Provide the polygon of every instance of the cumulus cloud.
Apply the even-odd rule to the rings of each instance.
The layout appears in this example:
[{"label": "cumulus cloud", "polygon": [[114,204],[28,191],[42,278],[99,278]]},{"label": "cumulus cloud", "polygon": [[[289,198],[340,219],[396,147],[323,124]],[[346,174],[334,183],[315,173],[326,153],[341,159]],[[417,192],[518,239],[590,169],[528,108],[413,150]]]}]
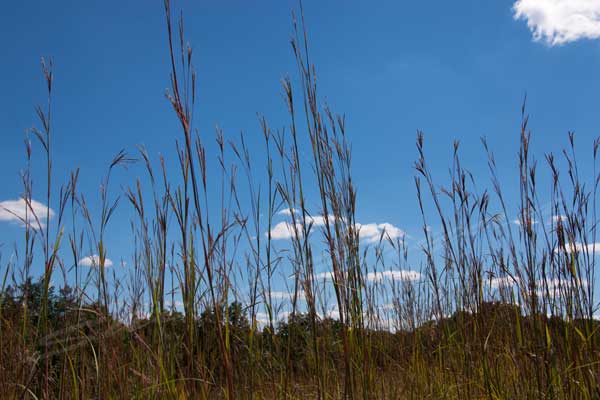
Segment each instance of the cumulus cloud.
[{"label": "cumulus cloud", "polygon": [[269,322],[269,317],[267,313],[259,312],[258,311],[255,315],[255,317],[256,321],[259,326],[264,327],[268,325],[270,321]]},{"label": "cumulus cloud", "polygon": [[287,208],[283,209],[276,213],[279,215],[291,216],[292,215],[292,211],[295,215],[299,215],[300,212],[301,211],[295,208]]},{"label": "cumulus cloud", "polygon": [[325,272],[323,272],[321,273],[315,274],[315,279],[320,280],[333,280],[334,276],[333,272],[329,271]]},{"label": "cumulus cloud", "polygon": [[[564,251],[568,254],[575,253],[600,253],[600,243],[596,242],[597,243],[591,243],[585,244],[576,242],[574,243],[566,243]],[[555,253],[563,252],[562,248],[555,249]]]},{"label": "cumulus cloud", "polygon": [[559,222],[563,223],[563,224],[567,222],[568,220],[568,218],[566,216],[562,215],[553,215],[552,218],[552,222],[556,224]]},{"label": "cumulus cloud", "polygon": [[[565,288],[571,288],[579,284],[584,286],[588,286],[588,281],[582,278],[581,282],[574,280],[554,278],[546,281],[545,284],[549,289],[557,289],[562,287]],[[538,282],[538,286],[544,286],[544,281],[540,280]]]},{"label": "cumulus cloud", "polygon": [[325,224],[325,217],[323,216],[318,215],[316,216],[307,216],[305,220],[308,225],[312,224],[314,226],[324,226]]},{"label": "cumulus cloud", "polygon": [[326,309],[324,314],[319,312],[317,314],[319,318],[329,318],[337,320],[339,320],[340,316],[339,309],[338,311],[337,307],[331,307],[333,308]]},{"label": "cumulus cloud", "polygon": [[[522,225],[521,219],[519,218],[512,220],[513,224],[520,226]],[[530,224],[533,225],[537,224],[537,220],[533,219],[535,218],[530,218]]]},{"label": "cumulus cloud", "polygon": [[[303,233],[303,225],[299,222],[296,223],[296,227],[294,230],[294,223],[286,221],[282,221],[274,225],[271,229],[271,237],[273,240],[290,239],[295,237],[297,232],[298,236],[302,237]],[[326,223],[323,216],[307,216],[305,220],[308,228],[311,224],[313,228],[318,226],[322,226]]]},{"label": "cumulus cloud", "polygon": [[[271,294],[271,299],[289,300],[293,300],[294,296],[294,292],[276,291],[272,291]],[[300,299],[304,299],[305,295],[303,291],[299,290],[297,294],[297,298]]]},{"label": "cumulus cloud", "polygon": [[359,237],[366,240],[369,242],[379,241],[380,233],[376,223],[372,223],[364,224],[357,223],[356,228],[359,233]]},{"label": "cumulus cloud", "polygon": [[[81,266],[88,267],[98,267],[100,263],[100,259],[98,255],[94,254],[94,255],[84,257],[84,258],[80,259],[78,264]],[[111,260],[107,258],[105,260],[104,266],[107,267],[111,267],[113,264],[112,260]]]},{"label": "cumulus cloud", "polygon": [[492,288],[500,289],[501,288],[507,288],[520,283],[520,281],[518,277],[503,276],[501,277],[495,277],[490,280],[489,283]]},{"label": "cumulus cloud", "polygon": [[303,235],[302,234],[302,226],[300,223],[296,223],[296,227],[294,230],[294,225],[289,222],[284,221],[278,223],[274,226],[272,228],[270,233],[273,240],[290,239],[296,236],[296,230],[299,236]]},{"label": "cumulus cloud", "polygon": [[379,242],[380,238],[393,240],[400,239],[405,236],[405,232],[401,229],[389,223],[382,223],[378,224],[374,223],[364,224],[357,223],[356,226],[359,232],[359,237],[369,243],[374,243]]},{"label": "cumulus cloud", "polygon": [[16,200],[6,200],[0,202],[0,221],[14,222],[24,226],[29,224],[36,228],[37,228],[38,220],[41,226],[45,226],[47,216],[53,218],[55,214],[53,210],[48,208],[47,206],[33,199],[29,203],[23,198]]},{"label": "cumulus cloud", "polygon": [[[365,224],[357,223],[355,225],[356,229],[359,233],[359,238],[369,243],[377,243],[382,237],[384,241],[388,239],[394,240],[405,237],[405,232],[392,224],[386,222],[384,223],[369,223]],[[298,210],[293,210],[296,220],[296,229],[294,229],[294,224],[289,221],[283,221],[276,224],[271,228],[271,236],[273,240],[287,239],[291,239],[295,237],[297,229],[299,237],[303,234],[303,229],[302,220]],[[313,216],[307,215],[304,221],[307,226],[312,226],[311,229],[325,226],[325,217],[321,215],[315,215]],[[283,215],[290,216],[292,212],[290,209],[285,209],[277,213]]]},{"label": "cumulus cloud", "polygon": [[[588,286],[588,282],[585,278],[580,281],[563,278],[552,278],[545,280],[539,279],[535,281],[535,284],[539,295],[544,295],[546,288],[551,292],[557,293],[559,289],[572,289],[576,287],[576,285]],[[508,276],[496,277],[488,281],[491,287],[495,289],[508,288],[523,283],[523,287],[527,287],[529,285],[517,277],[513,277],[506,275]]]},{"label": "cumulus cloud", "polygon": [[596,0],[518,0],[513,4],[514,19],[519,20],[525,20],[532,34],[535,41],[544,42],[551,46],[564,44],[582,39],[600,39],[600,1]]},{"label": "cumulus cloud", "polygon": [[584,290],[590,286],[587,280],[583,279],[580,281],[576,280],[553,278],[555,279],[550,279],[545,282],[541,280],[537,280],[537,294],[542,297],[548,294],[556,297],[561,296],[562,293],[569,292],[573,290],[578,290],[582,289]]},{"label": "cumulus cloud", "polygon": [[378,282],[384,279],[389,279],[393,281],[413,281],[420,280],[422,275],[418,271],[404,270],[385,270],[387,271],[371,272],[367,274],[367,281],[373,281]]}]

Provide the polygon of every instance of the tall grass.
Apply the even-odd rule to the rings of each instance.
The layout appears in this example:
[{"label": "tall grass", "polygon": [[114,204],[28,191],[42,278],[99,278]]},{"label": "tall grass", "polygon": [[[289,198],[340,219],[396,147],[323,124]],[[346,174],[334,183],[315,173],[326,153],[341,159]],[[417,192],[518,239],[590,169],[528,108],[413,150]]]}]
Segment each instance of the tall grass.
[{"label": "tall grass", "polygon": [[[541,189],[524,105],[519,133],[518,199],[506,199],[497,172],[499,167],[485,139],[482,144],[491,177],[489,188],[476,184],[476,177],[462,165],[458,142],[454,147],[448,184],[439,186],[427,162],[425,134],[417,134],[416,195],[423,220],[423,241],[414,262],[404,238],[383,230],[375,243],[365,245],[356,217],[359,195],[352,177],[352,152],[344,118],[322,103],[317,87],[316,70],[311,61],[302,7],[293,18],[292,51],[298,66],[296,77],[283,79],[282,88],[289,117],[286,130],[274,131],[264,117],[258,117],[266,151],[254,158],[243,135],[228,142],[220,129],[213,136],[195,130],[196,84],[192,47],[186,42],[183,20],[174,21],[169,0],[165,0],[166,33],[171,71],[167,99],[180,133],[175,145],[178,163],[174,166],[153,159],[142,146],[134,158],[121,151],[113,158],[101,183],[99,216],[93,215],[78,188],[79,170],[75,170],[62,188],[55,192],[51,119],[52,63],[41,62],[48,93],[47,109],[36,108],[42,129],[32,131],[46,158],[45,215],[37,215],[31,169],[32,143],[26,139],[26,167],[23,174],[24,239],[2,266],[0,294],[0,398],[127,398],[276,399],[571,398],[591,399],[600,397],[600,346],[595,312],[596,194],[600,177],[595,168],[599,142],[592,145],[593,176],[587,181],[579,173],[574,134],[568,135],[569,147],[562,153],[565,169],[553,154],[544,156],[551,187]],[[106,236],[118,206],[131,210],[132,262],[126,266],[127,276],[109,275]],[[146,173],[121,192],[110,189],[111,175],[134,162],[142,163]],[[287,214],[288,247],[275,242],[276,215]],[[44,267],[41,276],[34,276],[35,254],[41,251]],[[289,285],[287,293],[276,290],[281,274]],[[81,269],[81,259],[91,253],[92,269]],[[207,154],[207,141],[216,139],[217,154]],[[59,272],[64,283],[58,294],[52,282]],[[435,235],[429,225],[440,226],[441,234]],[[329,272],[319,273],[322,262]]]}]

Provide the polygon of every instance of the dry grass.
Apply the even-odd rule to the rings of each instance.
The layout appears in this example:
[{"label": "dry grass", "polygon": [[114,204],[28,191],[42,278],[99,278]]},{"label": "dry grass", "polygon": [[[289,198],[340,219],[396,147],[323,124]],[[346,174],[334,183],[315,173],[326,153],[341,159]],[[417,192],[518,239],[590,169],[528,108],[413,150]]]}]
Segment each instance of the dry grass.
[{"label": "dry grass", "polygon": [[[291,78],[282,81],[290,119],[286,130],[274,132],[263,117],[259,121],[264,136],[266,160],[253,160],[243,137],[229,143],[217,130],[218,163],[211,166],[206,155],[205,140],[193,127],[196,81],[191,47],[185,42],[183,20],[174,29],[169,0],[164,1],[171,67],[169,101],[182,131],[176,147],[179,162],[175,173],[160,159],[160,171],[142,147],[138,153],[148,172],[121,195],[109,191],[112,171],[135,161],[121,151],[110,164],[102,184],[100,215],[93,216],[77,188],[78,170],[58,193],[53,192],[51,119],[52,63],[42,63],[48,91],[48,109],[36,109],[43,129],[32,132],[46,153],[46,203],[57,210],[56,218],[36,215],[32,206],[31,143],[26,150],[27,166],[23,178],[26,214],[23,242],[16,246],[19,256],[2,265],[0,300],[0,394],[1,398],[87,399],[129,398],[276,399],[480,399],[600,399],[600,348],[595,300],[596,193],[600,175],[594,175],[588,184],[579,174],[573,134],[563,155],[567,171],[561,172],[553,155],[544,157],[553,182],[548,194],[536,186],[537,164],[531,152],[525,107],[520,130],[518,224],[512,223],[510,207],[497,177],[494,154],[483,141],[492,179],[490,189],[476,189],[474,176],[461,165],[459,146],[455,145],[449,183],[443,187],[436,184],[426,162],[424,134],[418,133],[415,184],[423,218],[422,279],[372,280],[368,275],[390,269],[408,269],[407,244],[383,233],[374,247],[362,247],[356,216],[357,196],[351,173],[351,153],[343,119],[320,102],[301,7],[291,44],[298,67],[299,90],[293,87]],[[133,210],[132,231],[133,262],[126,280],[107,277],[105,233],[122,196]],[[271,232],[276,212],[290,210],[291,245],[285,251],[275,248]],[[289,317],[280,320],[281,304],[273,295],[273,278],[285,268],[291,277]],[[96,267],[82,275],[77,264],[88,247],[97,254]],[[37,280],[30,273],[34,252],[43,252],[44,274]],[[318,193],[318,215],[324,222],[317,225],[307,206],[309,193]],[[323,253],[332,279],[320,279],[314,271]],[[49,282],[60,273],[69,284],[57,293]],[[221,196],[217,209],[209,209],[209,193]],[[427,225],[434,222],[442,227],[442,234],[435,238]],[[325,316],[332,305],[339,312],[335,319]],[[550,217],[540,204],[550,197]],[[599,142],[595,142],[592,154],[595,165]],[[174,306],[176,296],[183,300],[180,309]],[[382,256],[387,247],[396,257]],[[312,155],[307,163],[300,154]]]}]

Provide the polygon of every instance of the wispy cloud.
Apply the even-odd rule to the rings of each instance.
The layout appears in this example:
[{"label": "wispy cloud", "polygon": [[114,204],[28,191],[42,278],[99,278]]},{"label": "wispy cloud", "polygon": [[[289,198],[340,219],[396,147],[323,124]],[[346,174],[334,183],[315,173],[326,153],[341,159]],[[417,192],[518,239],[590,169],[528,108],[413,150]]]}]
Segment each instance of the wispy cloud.
[{"label": "wispy cloud", "polygon": [[[100,259],[98,255],[94,254],[94,255],[84,257],[84,258],[80,259],[78,264],[81,266],[88,267],[98,267],[100,263]],[[110,267],[113,265],[113,261],[106,257],[104,265],[106,267]]]},{"label": "wispy cloud", "polygon": [[413,281],[420,280],[422,275],[419,272],[410,270],[387,270],[385,271],[371,272],[367,274],[367,281],[374,281],[378,282],[384,279],[389,279],[393,281]]},{"label": "wispy cloud", "polygon": [[596,0],[518,0],[513,4],[514,19],[519,20],[525,20],[532,34],[535,41],[544,42],[551,46],[564,44],[582,39],[600,39],[600,1]]},{"label": "wispy cloud", "polygon": [[23,226],[30,225],[37,229],[38,220],[42,227],[46,224],[46,217],[53,218],[55,214],[53,210],[49,208],[44,204],[32,199],[29,204],[25,199],[21,198],[17,200],[6,200],[0,202],[0,221],[12,222],[17,223]]}]

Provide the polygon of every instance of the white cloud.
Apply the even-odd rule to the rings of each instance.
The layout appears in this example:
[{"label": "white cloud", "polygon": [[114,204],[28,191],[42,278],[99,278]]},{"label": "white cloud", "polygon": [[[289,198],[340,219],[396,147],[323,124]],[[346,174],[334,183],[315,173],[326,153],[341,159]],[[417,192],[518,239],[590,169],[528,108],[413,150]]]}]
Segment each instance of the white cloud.
[{"label": "white cloud", "polygon": [[368,241],[369,242],[373,242],[378,241],[380,236],[380,232],[377,226],[377,224],[373,223],[363,224],[357,223],[356,228],[359,233],[359,237]]},{"label": "white cloud", "polygon": [[164,303],[166,307],[172,307],[178,310],[182,310],[184,309],[184,305],[183,301],[179,300],[171,301],[172,300],[168,300]]},{"label": "white cloud", "polygon": [[255,316],[256,321],[259,326],[264,327],[269,325],[269,317],[267,313],[259,312],[257,312]]},{"label": "white cloud", "polygon": [[371,272],[367,274],[367,281],[375,281],[379,282],[386,278],[387,278],[393,281],[415,281],[421,279],[421,275],[418,271],[404,270],[385,270],[387,271]]},{"label": "white cloud", "polygon": [[326,272],[315,274],[315,279],[318,280],[333,280],[334,276],[333,272],[329,271],[327,272]]},{"label": "white cloud", "polygon": [[518,0],[513,4],[514,19],[519,20],[525,20],[532,34],[535,41],[540,41],[552,46],[564,44],[582,39],[595,39],[600,38],[600,1],[596,0]]},{"label": "white cloud", "polygon": [[[185,308],[184,302],[180,300],[173,300],[175,301],[169,300],[164,300],[164,308],[180,312],[184,312]],[[152,302],[148,305],[148,309],[152,312],[153,308]]]},{"label": "white cloud", "polygon": [[[294,296],[294,292],[276,291],[272,291],[271,294],[271,299],[289,300],[293,300]],[[297,294],[297,298],[300,299],[304,299],[305,295],[303,291],[299,290]]]},{"label": "white cloud", "polygon": [[559,296],[565,292],[569,292],[573,290],[584,290],[590,285],[586,279],[582,279],[581,281],[575,280],[553,278],[555,279],[550,279],[545,282],[543,280],[539,280],[536,282],[537,286],[537,292],[539,296],[543,296],[548,293],[552,296]]},{"label": "white cloud", "polygon": [[326,310],[325,309],[325,314],[319,312],[317,314],[319,318],[330,318],[332,319],[339,320],[340,316],[339,309],[338,311],[337,307],[333,307]]},{"label": "white cloud", "polygon": [[[272,239],[276,240],[283,239],[290,239],[295,237],[296,233],[294,229],[294,224],[291,222],[283,221],[276,224],[272,227],[271,231],[271,235]],[[305,220],[307,229],[312,225],[311,230],[316,227],[325,226],[325,218],[319,215],[317,216],[306,216]],[[299,236],[302,237],[303,233],[303,224],[297,221],[296,228]],[[299,214],[294,214],[297,216]]]},{"label": "white cloud", "polygon": [[291,312],[289,311],[282,311],[277,314],[277,319],[281,321],[283,321],[288,320],[288,319],[291,314]]},{"label": "white cloud", "polygon": [[325,220],[324,216],[318,215],[316,216],[307,216],[305,220],[306,220],[307,224],[311,224],[314,226],[324,226],[325,224]]},{"label": "white cloud", "polygon": [[54,217],[55,213],[45,205],[35,200],[31,199],[29,205],[25,199],[21,198],[17,200],[7,200],[0,202],[0,221],[15,222],[20,224],[23,226],[30,224],[35,228],[37,228],[36,216],[39,221],[41,226],[45,226],[47,214],[49,215],[50,219]]},{"label": "white cloud", "polygon": [[507,288],[520,283],[520,281],[518,277],[503,276],[504,277],[498,277],[492,278],[489,282],[491,287],[496,289],[503,288]]},{"label": "white cloud", "polygon": [[389,239],[393,240],[405,237],[405,232],[399,228],[389,223],[382,223],[378,224],[374,223],[364,224],[357,223],[356,226],[359,232],[359,237],[365,240],[369,243],[375,243],[379,241],[383,233],[383,240]]},{"label": "white cloud", "polygon": [[[519,218],[512,220],[513,224],[520,226],[522,225],[520,218]],[[533,225],[537,224],[537,220],[533,219],[535,218],[530,218],[530,222],[532,226]]]},{"label": "white cloud", "polygon": [[[302,237],[304,227],[301,222],[296,222],[296,229],[295,231],[293,222],[283,221],[274,225],[271,229],[271,237],[273,240],[288,239],[295,237],[297,229],[298,236]],[[311,230],[316,227],[325,226],[325,217],[318,215],[316,216],[306,216],[305,220],[307,229],[312,225]],[[290,215],[286,208],[283,212],[279,212],[286,215]],[[296,221],[302,221],[300,219],[296,219]],[[300,216],[295,214],[297,218]],[[297,210],[293,212],[297,213]]]},{"label": "white cloud", "polygon": [[[399,228],[387,222],[385,223],[368,223],[366,224],[356,223],[355,226],[359,233],[359,238],[369,243],[377,243],[383,235],[383,240],[389,239],[394,240],[405,237],[405,232]],[[274,225],[271,229],[271,236],[274,240],[295,238],[296,233],[292,221],[283,221]],[[307,215],[304,221],[308,227],[312,225],[311,231],[316,227],[320,227],[325,226],[325,218],[322,214],[313,216]],[[303,226],[301,222],[296,222],[296,229],[300,237],[303,233]],[[292,215],[290,209],[284,209],[277,214],[289,216]],[[298,210],[294,210],[294,213],[297,217],[296,221],[303,221],[298,216]]]},{"label": "white cloud", "polygon": [[295,208],[286,208],[284,209],[283,209],[276,213],[279,215],[291,216],[293,211],[294,215],[299,215],[300,212],[301,211]]},{"label": "white cloud", "polygon": [[[575,287],[575,284],[569,279],[552,278],[545,281],[541,279],[536,280],[535,284],[536,284],[538,295],[544,293],[546,287],[551,292],[557,293],[560,288],[565,289],[571,289]],[[492,278],[489,282],[491,287],[496,289],[503,288],[507,288],[521,284],[522,281],[517,277],[511,277],[507,275],[507,276]],[[588,281],[582,278],[581,282],[576,281],[576,284],[580,284],[583,286],[588,286]],[[523,284],[524,288],[529,285]]]},{"label": "white cloud", "polygon": [[135,318],[137,319],[146,320],[151,318],[152,314],[151,312],[146,311],[139,309],[136,312]]},{"label": "white cloud", "polygon": [[[588,284],[587,280],[583,279],[582,278],[581,282],[577,281],[572,281],[568,279],[561,279],[556,278],[547,280],[546,285],[551,290],[555,290],[559,288],[570,288],[574,287],[579,283],[584,286],[587,286]],[[544,286],[544,281],[542,280],[537,281],[538,286]]]},{"label": "white cloud", "polygon": [[385,237],[388,237],[393,240],[404,237],[405,236],[405,232],[399,228],[389,223],[381,223],[383,224],[378,224],[378,228],[383,232]]},{"label": "white cloud", "polygon": [[[100,259],[98,255],[94,254],[95,255],[88,256],[81,259],[80,259],[78,264],[81,266],[90,267],[98,267],[100,263]],[[105,260],[104,266],[107,267],[111,267],[113,264],[112,260],[111,260],[107,258]]]},{"label": "white cloud", "polygon": [[[582,243],[577,242],[573,243],[565,243],[565,251],[567,254],[576,253],[600,253],[600,243],[596,242],[597,243],[589,243],[586,245]],[[564,252],[562,248],[555,250],[555,253]]]},{"label": "white cloud", "polygon": [[273,240],[288,239],[295,237],[297,231],[299,236],[302,236],[302,226],[300,223],[296,223],[296,229],[294,229],[294,225],[292,223],[283,221],[285,222],[280,222],[273,226],[270,233]]}]

